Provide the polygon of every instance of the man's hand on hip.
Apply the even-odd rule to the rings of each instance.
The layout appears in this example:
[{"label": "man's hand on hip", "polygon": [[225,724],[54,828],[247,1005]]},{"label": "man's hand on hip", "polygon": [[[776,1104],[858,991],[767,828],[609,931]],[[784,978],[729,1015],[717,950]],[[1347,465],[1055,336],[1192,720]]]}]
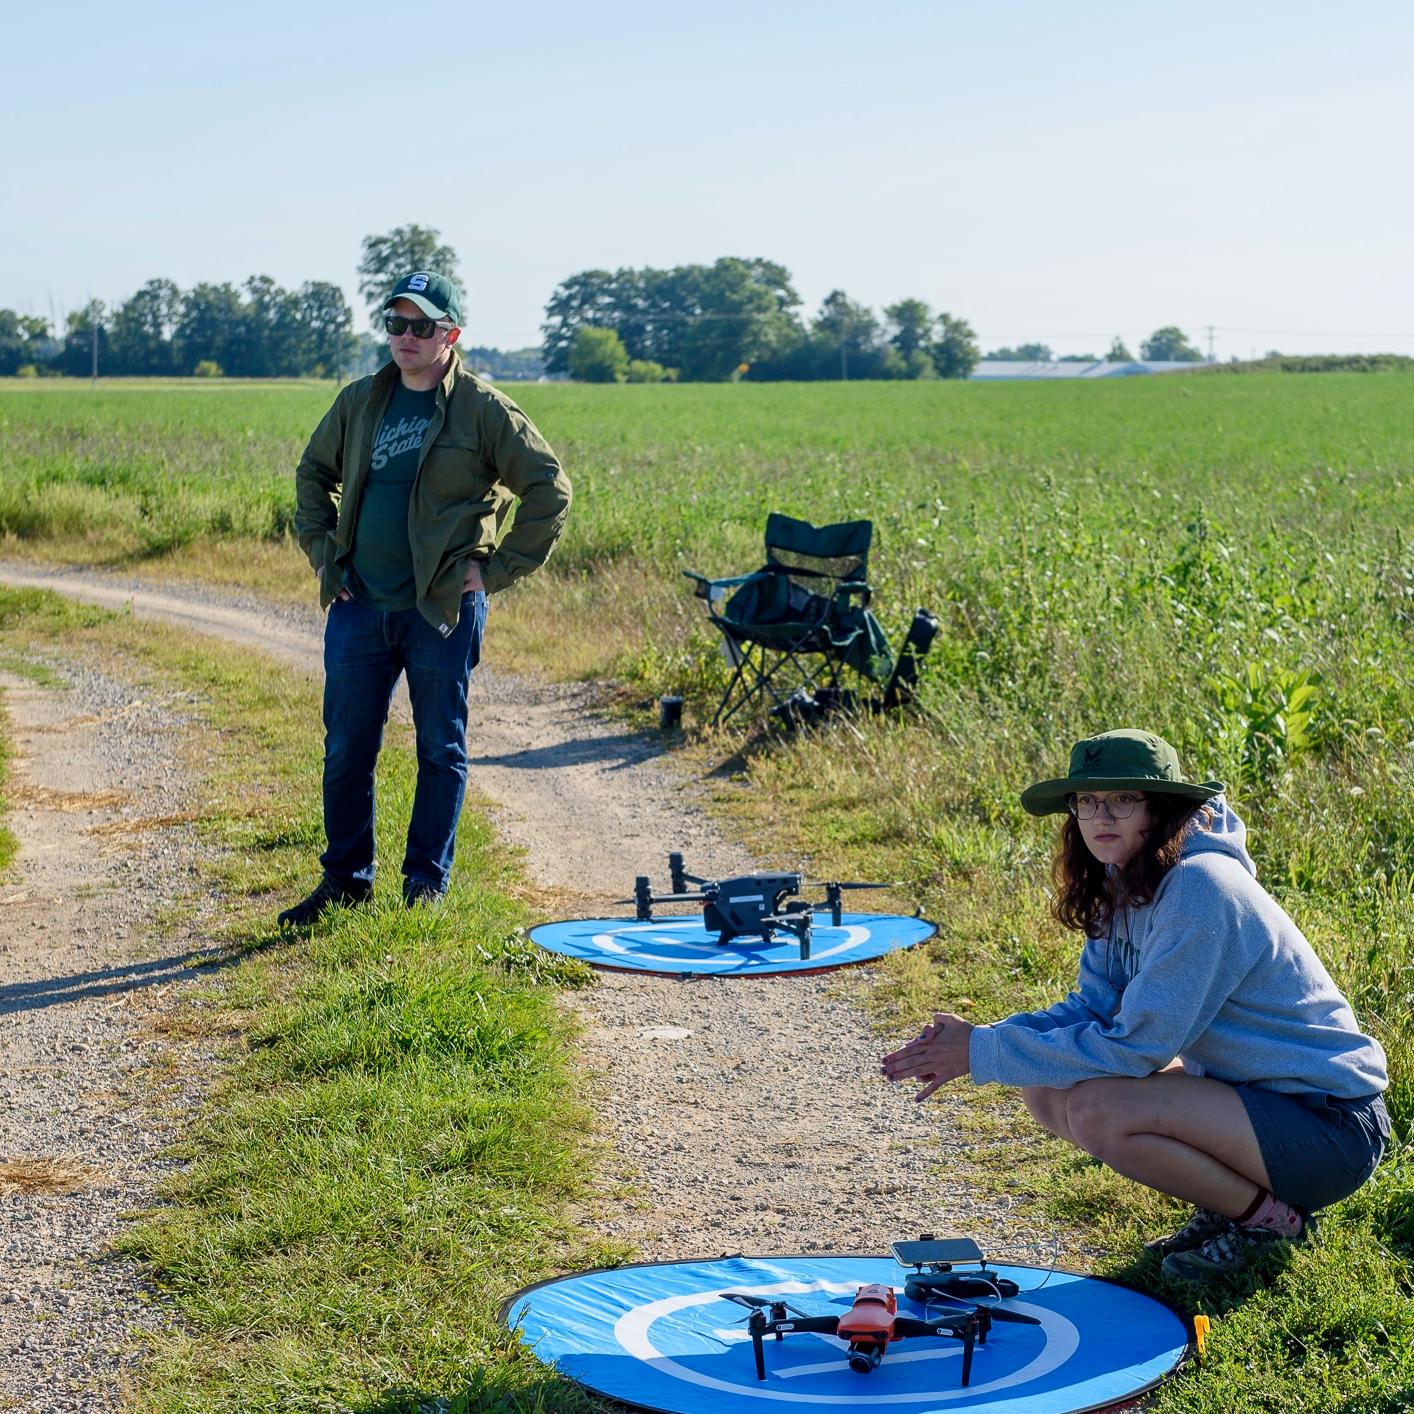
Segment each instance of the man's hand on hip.
[{"label": "man's hand on hip", "polygon": [[[342,601],[348,601],[352,597],[349,591],[345,588],[341,587],[336,594],[336,598]],[[318,567],[314,567],[313,572],[316,578],[322,577],[322,570]]]}]

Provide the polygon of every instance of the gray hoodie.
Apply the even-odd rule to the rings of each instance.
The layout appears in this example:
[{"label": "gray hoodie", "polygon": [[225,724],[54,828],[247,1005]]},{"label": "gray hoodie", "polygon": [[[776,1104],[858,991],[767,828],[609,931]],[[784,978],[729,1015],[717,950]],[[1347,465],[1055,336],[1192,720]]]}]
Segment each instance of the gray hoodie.
[{"label": "gray hoodie", "polygon": [[1214,815],[1208,830],[1191,830],[1175,867],[1163,878],[1151,904],[1117,913],[1106,936],[1084,944],[1076,987],[1065,1000],[1044,1011],[1018,1014],[971,1033],[970,1071],[974,1082],[1066,1088],[1091,1078],[1149,1075],[1180,1056],[1187,1072],[1229,1083],[1247,1082],[1277,1091],[1357,1098],[1380,1092],[1388,1085],[1384,1052],[1378,1043],[1360,1032],[1350,1006],[1297,926],[1257,882],[1255,867],[1245,848],[1246,827],[1220,795],[1209,802]]}]

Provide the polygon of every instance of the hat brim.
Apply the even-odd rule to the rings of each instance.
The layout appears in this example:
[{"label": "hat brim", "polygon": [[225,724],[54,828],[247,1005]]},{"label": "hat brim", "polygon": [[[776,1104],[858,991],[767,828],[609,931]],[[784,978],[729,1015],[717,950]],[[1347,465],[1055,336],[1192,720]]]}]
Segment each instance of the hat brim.
[{"label": "hat brim", "polygon": [[1104,791],[1130,789],[1148,794],[1160,793],[1176,795],[1199,802],[1207,800],[1225,791],[1222,782],[1193,783],[1141,777],[1087,777],[1079,779],[1068,777],[1039,783],[1028,788],[1021,794],[1021,804],[1028,813],[1038,817],[1065,811],[1068,796],[1084,790],[1099,790]]},{"label": "hat brim", "polygon": [[407,300],[413,303],[429,317],[437,320],[452,319],[454,324],[458,321],[446,310],[439,308],[424,296],[415,293],[405,292],[389,298],[382,307],[385,312],[400,300]]}]

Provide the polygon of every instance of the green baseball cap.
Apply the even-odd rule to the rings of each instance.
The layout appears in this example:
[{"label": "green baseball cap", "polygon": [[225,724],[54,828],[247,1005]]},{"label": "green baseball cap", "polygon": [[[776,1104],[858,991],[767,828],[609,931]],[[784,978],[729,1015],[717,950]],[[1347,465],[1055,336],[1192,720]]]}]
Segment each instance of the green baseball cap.
[{"label": "green baseball cap", "polygon": [[459,327],[461,322],[460,297],[457,288],[448,277],[429,271],[417,271],[405,276],[397,282],[382,306],[385,311],[398,299],[408,299],[432,319],[449,319]]},{"label": "green baseball cap", "polygon": [[1067,797],[1080,791],[1132,789],[1141,792],[1174,794],[1196,801],[1205,801],[1225,790],[1221,782],[1192,783],[1184,778],[1175,749],[1159,736],[1133,729],[1121,729],[1093,736],[1076,743],[1071,752],[1067,777],[1040,782],[1021,793],[1021,804],[1031,815],[1042,816],[1066,810]]}]

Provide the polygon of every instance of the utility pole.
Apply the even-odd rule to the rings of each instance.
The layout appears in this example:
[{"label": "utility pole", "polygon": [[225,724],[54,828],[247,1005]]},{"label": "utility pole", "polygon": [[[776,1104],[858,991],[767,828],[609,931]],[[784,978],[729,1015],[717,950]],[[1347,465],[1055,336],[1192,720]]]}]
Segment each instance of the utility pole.
[{"label": "utility pole", "polygon": [[1208,336],[1208,363],[1214,362],[1214,328],[1211,324],[1207,326]]},{"label": "utility pole", "polygon": [[96,389],[98,378],[98,325],[95,317],[91,322],[91,386]]}]

